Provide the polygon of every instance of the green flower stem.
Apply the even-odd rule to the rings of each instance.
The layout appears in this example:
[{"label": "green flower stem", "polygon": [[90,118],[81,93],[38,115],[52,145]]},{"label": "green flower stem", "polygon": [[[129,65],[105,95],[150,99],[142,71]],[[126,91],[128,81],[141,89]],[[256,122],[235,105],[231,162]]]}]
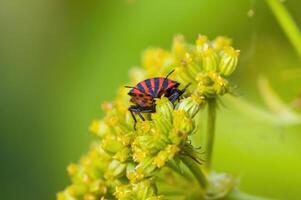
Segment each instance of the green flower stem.
[{"label": "green flower stem", "polygon": [[207,131],[206,140],[207,138],[206,145],[206,152],[205,150],[206,156],[206,165],[209,169],[211,166],[212,155],[214,142],[215,132],[216,113],[216,100],[214,99],[212,99],[208,101],[208,107],[207,126]]},{"label": "green flower stem", "polygon": [[300,57],[301,57],[301,34],[299,29],[296,23],[288,11],[283,4],[278,0],[266,0],[267,3],[274,14],[280,25],[286,34],[292,44]]},{"label": "green flower stem", "polygon": [[201,187],[201,188],[206,189],[208,184],[208,182],[206,176],[199,166],[194,160],[187,156],[182,156],[181,159],[183,163],[187,166],[194,176],[198,182]]},{"label": "green flower stem", "polygon": [[191,174],[189,174],[189,171],[186,171],[177,166],[176,164],[172,162],[169,162],[168,161],[167,166],[178,174],[185,178],[185,179],[189,181],[193,180],[193,176],[192,178]]},{"label": "green flower stem", "polygon": [[270,199],[262,197],[256,196],[249,194],[243,192],[237,189],[233,190],[225,199],[226,200],[273,200],[271,199]]}]

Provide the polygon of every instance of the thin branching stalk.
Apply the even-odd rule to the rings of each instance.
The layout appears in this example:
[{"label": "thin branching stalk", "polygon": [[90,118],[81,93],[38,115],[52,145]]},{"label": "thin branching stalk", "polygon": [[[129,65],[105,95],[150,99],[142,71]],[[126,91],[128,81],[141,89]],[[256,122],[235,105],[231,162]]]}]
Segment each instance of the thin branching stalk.
[{"label": "thin branching stalk", "polygon": [[209,169],[211,166],[211,165],[213,149],[215,135],[215,131],[216,113],[216,100],[214,99],[208,101],[208,106],[207,127],[207,132],[206,139],[207,137],[206,148],[206,165]]},{"label": "thin branching stalk", "polygon": [[185,156],[182,156],[181,159],[183,163],[187,166],[194,176],[198,182],[202,189],[203,187],[203,189],[207,188],[208,182],[207,184],[207,179],[205,175],[197,163],[189,157]]},{"label": "thin branching stalk", "polygon": [[172,162],[168,162],[167,165],[167,166],[175,172],[180,175],[188,181],[189,181],[193,180],[193,176],[192,178],[191,174],[189,174],[189,171],[182,170],[182,169],[177,166],[177,165]]},{"label": "thin branching stalk", "polygon": [[300,58],[301,56],[301,35],[300,30],[297,25],[296,23],[288,11],[283,4],[278,0],[266,0],[267,3],[274,14],[276,18],[283,30],[286,34],[290,41],[294,47],[299,56]]}]

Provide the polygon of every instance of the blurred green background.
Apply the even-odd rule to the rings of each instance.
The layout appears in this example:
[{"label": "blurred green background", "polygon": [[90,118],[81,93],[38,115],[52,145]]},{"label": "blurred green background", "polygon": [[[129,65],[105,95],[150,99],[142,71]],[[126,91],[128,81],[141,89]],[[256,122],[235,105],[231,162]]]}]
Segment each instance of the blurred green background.
[{"label": "blurred green background", "polygon": [[[127,81],[129,68],[140,65],[140,56],[144,49],[150,46],[170,47],[173,36],[178,33],[184,34],[189,42],[193,42],[199,33],[206,34],[212,39],[218,35],[225,35],[233,38],[235,47],[241,50],[240,65],[232,81],[239,86],[238,90],[240,95],[257,105],[263,105],[257,86],[258,74],[264,74],[271,82],[272,86],[286,102],[292,102],[301,89],[301,62],[291,45],[264,1],[258,0],[187,0],[113,0],[109,1],[51,0],[29,1],[15,0],[1,0],[0,5],[0,125],[1,129],[0,142],[0,200],[46,200],[55,199],[56,192],[63,189],[69,182],[65,169],[68,163],[77,161],[82,154],[87,150],[92,138],[88,133],[88,127],[91,119],[101,117],[100,102],[114,98],[117,87]],[[226,105],[219,110],[215,151],[213,165],[216,170],[229,172],[234,175],[241,178],[240,187],[246,192],[278,199],[301,199],[301,125],[282,127],[249,118]],[[301,0],[288,0],[283,2],[300,27],[301,25]],[[251,18],[247,14],[251,9],[256,14]],[[291,70],[295,70],[292,76],[285,76]]]}]

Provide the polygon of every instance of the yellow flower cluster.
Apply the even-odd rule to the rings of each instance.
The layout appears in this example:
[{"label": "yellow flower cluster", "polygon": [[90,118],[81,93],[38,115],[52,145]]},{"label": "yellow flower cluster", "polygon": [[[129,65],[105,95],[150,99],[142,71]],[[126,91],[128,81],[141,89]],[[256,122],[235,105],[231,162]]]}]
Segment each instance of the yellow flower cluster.
[{"label": "yellow flower cluster", "polygon": [[147,77],[164,76],[175,68],[175,72],[171,77],[183,85],[191,83],[189,89],[182,100],[174,106],[167,98],[163,97],[156,99],[156,113],[144,114],[146,121],[138,120],[137,129],[133,129],[133,119],[127,110],[129,103],[128,90],[121,87],[115,100],[111,103],[106,102],[101,106],[105,113],[105,117],[101,120],[93,120],[89,130],[96,135],[98,139],[87,154],[82,158],[78,164],[71,164],[67,169],[73,183],[57,195],[57,200],[97,200],[101,199],[140,200],[150,200],[163,199],[162,192],[158,187],[157,180],[162,174],[162,169],[166,168],[165,172],[176,181],[178,179],[182,180],[185,169],[179,170],[182,165],[179,161],[183,156],[199,162],[198,154],[189,141],[189,137],[196,129],[194,117],[210,98],[215,98],[228,92],[230,88],[228,82],[224,77],[230,75],[235,69],[237,65],[239,52],[232,47],[230,38],[220,37],[210,42],[207,37],[200,35],[194,45],[186,43],[183,36],[176,36],[170,51],[158,48],[153,48],[146,50],[142,57],[143,68],[133,69],[130,74],[133,85]]}]

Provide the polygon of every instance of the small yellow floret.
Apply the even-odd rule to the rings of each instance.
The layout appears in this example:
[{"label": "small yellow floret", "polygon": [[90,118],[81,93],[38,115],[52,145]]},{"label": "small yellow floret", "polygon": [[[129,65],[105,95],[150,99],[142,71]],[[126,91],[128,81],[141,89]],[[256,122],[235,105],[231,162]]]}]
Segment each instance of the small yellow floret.
[{"label": "small yellow floret", "polygon": [[204,46],[202,45],[206,44],[207,40],[208,42],[208,37],[204,35],[199,35],[196,41],[196,45],[199,46]]},{"label": "small yellow floret", "polygon": [[101,105],[102,110],[104,111],[108,111],[112,109],[113,108],[113,104],[110,102],[103,102]]},{"label": "small yellow floret", "polygon": [[97,199],[94,195],[90,194],[85,194],[83,198],[83,200],[96,200]]},{"label": "small yellow floret", "polygon": [[223,36],[219,36],[213,41],[213,45],[214,49],[218,50],[222,50],[225,47],[227,47],[231,45],[232,44],[232,40],[230,38]]},{"label": "small yellow floret", "polygon": [[230,57],[238,57],[240,54],[240,50],[236,50],[232,47],[228,46],[230,47],[225,47],[223,50],[224,54],[228,55]]},{"label": "small yellow floret", "polygon": [[70,176],[72,176],[76,174],[78,170],[78,166],[77,165],[72,163],[73,164],[71,164],[67,167],[67,171]]},{"label": "small yellow floret", "polygon": [[93,120],[90,126],[89,127],[89,131],[95,134],[97,134],[99,130],[100,126],[100,121],[98,120]]}]

